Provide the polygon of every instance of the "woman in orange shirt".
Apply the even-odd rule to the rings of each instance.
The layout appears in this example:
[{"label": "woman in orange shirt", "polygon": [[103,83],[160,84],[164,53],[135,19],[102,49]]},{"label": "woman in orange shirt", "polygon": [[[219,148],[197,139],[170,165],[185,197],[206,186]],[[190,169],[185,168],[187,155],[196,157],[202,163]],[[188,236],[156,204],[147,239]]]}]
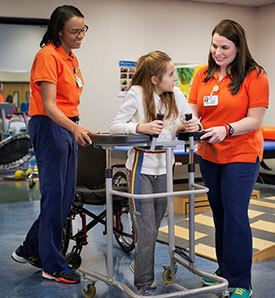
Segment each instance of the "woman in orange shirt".
[{"label": "woman in orange shirt", "polygon": [[[212,30],[212,38],[207,67],[200,69],[194,78],[190,94],[189,101],[195,115],[200,119],[206,133],[201,139],[210,138],[200,143],[198,150],[200,167],[204,182],[209,189],[208,198],[212,209],[216,233],[216,253],[219,267],[215,273],[229,280],[229,287],[233,289],[232,298],[248,297],[252,296],[251,279],[252,249],[252,236],[248,216],[248,207],[251,194],[258,175],[259,163],[263,154],[263,137],[260,129],[266,109],[268,105],[269,90],[267,77],[262,67],[252,58],[247,45],[244,29],[237,23],[231,20],[223,20]],[[212,280],[204,279],[205,284],[213,284]]]},{"label": "woman in orange shirt", "polygon": [[56,8],[51,15],[48,28],[40,44],[41,48],[34,60],[32,67],[30,81],[32,95],[30,101],[29,114],[31,118],[29,125],[29,132],[35,151],[39,173],[41,195],[41,209],[39,217],[34,223],[28,233],[24,242],[11,254],[14,260],[21,263],[29,263],[43,269],[42,274],[44,278],[54,280],[58,282],[71,284],[80,282],[80,276],[68,267],[61,250],[61,242],[64,223],[69,211],[75,195],[78,144],[83,145],[91,144],[90,136],[92,132],[78,125],[79,115],[78,108],[83,85],[83,80],[77,59],[72,50],[80,47],[88,27],[85,23],[83,14],[74,6],[64,5]]}]

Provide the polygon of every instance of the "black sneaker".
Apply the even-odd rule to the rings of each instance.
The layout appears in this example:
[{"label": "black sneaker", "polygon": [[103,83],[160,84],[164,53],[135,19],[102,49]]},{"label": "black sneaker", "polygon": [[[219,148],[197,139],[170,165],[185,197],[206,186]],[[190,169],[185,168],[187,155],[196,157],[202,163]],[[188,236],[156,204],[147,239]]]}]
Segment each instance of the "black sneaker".
[{"label": "black sneaker", "polygon": [[41,262],[39,258],[35,256],[29,256],[25,253],[22,245],[21,244],[11,255],[12,259],[16,261],[16,262],[23,263],[28,263],[38,268],[42,268],[42,266]]},{"label": "black sneaker", "polygon": [[76,284],[80,282],[80,275],[72,270],[70,269],[64,269],[63,271],[55,273],[49,273],[42,271],[42,277],[51,280],[55,280],[56,282],[70,284]]}]

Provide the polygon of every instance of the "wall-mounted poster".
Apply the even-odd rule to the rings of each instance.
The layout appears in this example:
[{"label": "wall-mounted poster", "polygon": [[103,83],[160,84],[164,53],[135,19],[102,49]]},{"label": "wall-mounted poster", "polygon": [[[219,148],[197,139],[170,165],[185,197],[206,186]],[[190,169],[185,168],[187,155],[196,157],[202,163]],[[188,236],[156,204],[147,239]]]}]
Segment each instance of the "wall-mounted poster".
[{"label": "wall-mounted poster", "polygon": [[177,78],[178,79],[176,84],[180,89],[182,91],[186,98],[188,98],[192,82],[192,80],[194,76],[199,69],[205,65],[203,64],[192,64],[176,63],[175,66],[175,71]]},{"label": "wall-mounted poster", "polygon": [[118,96],[122,96],[121,97],[125,96],[129,88],[133,74],[135,71],[135,69],[137,62],[133,61],[129,61],[121,60],[119,62],[119,91]]}]

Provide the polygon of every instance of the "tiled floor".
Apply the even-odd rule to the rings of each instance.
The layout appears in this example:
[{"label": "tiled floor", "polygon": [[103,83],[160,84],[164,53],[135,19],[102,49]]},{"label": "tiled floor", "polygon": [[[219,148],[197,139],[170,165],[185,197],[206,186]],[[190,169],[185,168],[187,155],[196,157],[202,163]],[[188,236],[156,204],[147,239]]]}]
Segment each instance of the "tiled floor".
[{"label": "tiled floor", "polygon": [[[4,195],[9,198],[8,202],[4,202],[0,204],[0,216],[1,220],[0,231],[1,238],[0,251],[0,297],[22,298],[53,297],[64,297],[75,298],[82,297],[82,289],[88,282],[83,281],[78,285],[65,285],[43,279],[41,276],[41,271],[29,265],[24,265],[14,262],[10,257],[11,252],[22,242],[27,231],[31,224],[38,214],[39,210],[39,201],[36,200],[38,189],[29,190],[27,187],[21,185],[21,191],[16,191],[19,187],[18,181],[14,187],[14,192],[9,184],[7,189],[4,184],[0,184],[0,202]],[[100,272],[106,274],[106,236],[103,236],[103,227],[98,225],[89,232],[89,245],[83,248],[82,255],[82,265],[84,269]],[[253,287],[254,293],[253,297],[258,298],[271,298],[275,297],[275,260],[258,263],[253,265]],[[122,251],[114,239],[114,270],[116,279],[124,282],[132,288],[133,280],[133,275],[129,268],[132,257],[133,256]],[[162,283],[162,265],[168,264],[169,258],[167,246],[157,242],[156,253],[156,280],[161,285]],[[128,297],[116,288],[110,287],[99,281],[96,283],[97,297]],[[194,276],[179,266],[177,276],[180,283],[184,283],[187,287],[200,286],[200,279]],[[198,267],[204,271],[213,272],[216,267],[216,263],[199,257],[196,259]],[[167,291],[164,286],[159,286],[158,293]],[[104,207],[88,206],[95,211]],[[209,295],[197,296],[208,298],[217,296],[208,294]]]},{"label": "tiled floor", "polygon": [[[252,230],[253,240],[253,258],[259,260],[264,260],[272,255],[275,256],[274,248],[275,244],[275,196],[268,197],[256,199],[251,199],[248,213]],[[196,229],[195,236],[195,250],[198,255],[209,258],[210,259],[216,261],[215,244],[215,232],[212,212],[209,210],[202,213],[195,215],[195,225]],[[188,218],[180,218],[175,224],[176,245],[180,247],[186,248],[188,247],[189,231],[189,223]],[[167,225],[160,228],[159,238],[166,242],[167,240],[168,226]]]}]

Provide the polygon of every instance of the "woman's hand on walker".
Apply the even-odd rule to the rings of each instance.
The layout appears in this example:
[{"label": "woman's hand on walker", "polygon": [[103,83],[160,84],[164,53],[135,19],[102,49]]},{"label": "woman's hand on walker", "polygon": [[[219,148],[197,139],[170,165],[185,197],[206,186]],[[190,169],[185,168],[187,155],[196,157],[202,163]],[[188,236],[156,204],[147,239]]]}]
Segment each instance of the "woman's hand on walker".
[{"label": "woman's hand on walker", "polygon": [[202,136],[200,140],[202,141],[207,141],[205,140],[206,138],[208,143],[214,144],[221,143],[226,137],[226,130],[224,126],[215,126],[217,127],[213,127],[203,130],[207,132]]},{"label": "woman's hand on walker", "polygon": [[148,123],[139,123],[136,129],[136,131],[137,133],[153,135],[159,135],[161,132],[163,128],[163,121],[161,120],[154,120]]},{"label": "woman's hand on walker", "polygon": [[92,141],[91,137],[96,134],[99,134],[99,132],[94,132],[85,128],[81,127],[82,126],[77,126],[76,130],[74,132],[75,139],[78,144],[82,146],[92,145]]},{"label": "woman's hand on walker", "polygon": [[200,131],[202,128],[201,124],[199,124],[199,121],[195,118],[193,118],[187,121],[185,120],[181,120],[181,122],[179,126],[178,130],[182,130],[186,132],[193,132]]}]

